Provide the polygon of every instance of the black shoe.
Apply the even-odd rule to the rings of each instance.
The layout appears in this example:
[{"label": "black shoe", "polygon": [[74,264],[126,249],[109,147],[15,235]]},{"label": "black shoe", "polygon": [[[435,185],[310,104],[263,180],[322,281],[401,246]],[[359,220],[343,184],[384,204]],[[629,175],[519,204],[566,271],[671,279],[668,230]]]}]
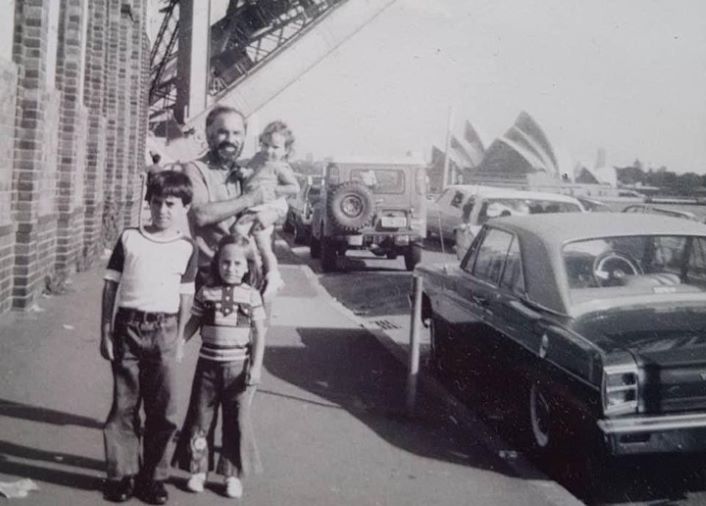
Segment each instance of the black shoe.
[{"label": "black shoe", "polygon": [[162,505],[166,503],[168,499],[168,494],[163,481],[153,480],[144,481],[139,483],[136,489],[136,495],[143,501],[149,504]]},{"label": "black shoe", "polygon": [[106,480],[104,487],[104,499],[109,501],[118,503],[127,501],[134,495],[134,482],[132,477],[128,476],[118,480]]}]

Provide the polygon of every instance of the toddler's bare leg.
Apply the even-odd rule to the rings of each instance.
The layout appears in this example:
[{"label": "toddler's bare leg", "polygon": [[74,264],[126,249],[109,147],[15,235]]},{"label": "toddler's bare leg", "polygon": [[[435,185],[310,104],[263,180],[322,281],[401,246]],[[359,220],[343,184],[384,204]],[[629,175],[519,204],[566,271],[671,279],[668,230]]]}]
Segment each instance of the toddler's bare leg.
[{"label": "toddler's bare leg", "polygon": [[274,296],[284,285],[278,267],[278,262],[275,254],[272,248],[272,235],[274,231],[274,227],[270,225],[266,228],[258,230],[253,230],[253,236],[259,252],[262,258],[263,269],[265,274],[265,288],[263,292],[263,297],[268,298]]}]

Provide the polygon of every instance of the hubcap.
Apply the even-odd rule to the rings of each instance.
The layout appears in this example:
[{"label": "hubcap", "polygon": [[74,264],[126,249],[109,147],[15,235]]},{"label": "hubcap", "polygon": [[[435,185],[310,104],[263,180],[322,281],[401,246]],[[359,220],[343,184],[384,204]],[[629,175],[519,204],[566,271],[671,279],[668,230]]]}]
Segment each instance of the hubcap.
[{"label": "hubcap", "polygon": [[536,442],[539,447],[544,448],[549,444],[550,439],[549,426],[551,413],[549,403],[545,393],[535,384],[533,384],[530,393],[530,411],[532,430]]},{"label": "hubcap", "polygon": [[359,216],[362,212],[363,208],[363,203],[358,197],[354,196],[347,196],[342,200],[341,205],[341,209],[347,216],[351,217],[355,217]]}]

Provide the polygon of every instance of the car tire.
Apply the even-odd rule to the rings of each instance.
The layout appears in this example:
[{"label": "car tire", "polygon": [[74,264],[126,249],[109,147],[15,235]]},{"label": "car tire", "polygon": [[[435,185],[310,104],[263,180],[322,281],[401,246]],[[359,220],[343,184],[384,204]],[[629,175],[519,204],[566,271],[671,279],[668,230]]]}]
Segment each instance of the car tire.
[{"label": "car tire", "polygon": [[404,255],[405,263],[405,267],[407,271],[412,271],[418,263],[420,263],[422,259],[422,245],[418,243],[412,243],[406,250]]},{"label": "car tire", "polygon": [[306,241],[306,235],[304,231],[304,227],[299,222],[295,220],[293,228],[293,242],[296,244],[304,244]]},{"label": "car tire", "polygon": [[[282,226],[282,228],[283,232],[287,233],[291,233],[295,230],[292,224],[292,216],[290,212],[288,212],[285,218],[285,220]],[[293,221],[296,223],[296,220]]]},{"label": "car tire", "polygon": [[344,232],[357,232],[371,222],[375,210],[374,198],[370,189],[362,183],[355,181],[347,181],[335,188],[328,199],[327,211],[329,216],[338,229]]},{"label": "car tire", "polygon": [[319,238],[318,238],[312,233],[310,236],[309,245],[311,258],[316,259],[320,258],[321,250],[321,242]]},{"label": "car tire", "polygon": [[532,439],[534,447],[541,452],[546,452],[552,447],[554,436],[552,429],[553,424],[552,417],[551,400],[545,390],[538,382],[533,382],[530,388],[529,395],[529,414]]},{"label": "car tire", "polygon": [[443,354],[443,346],[440,341],[444,338],[445,327],[436,316],[432,315],[429,322],[430,342],[429,365],[437,376],[442,379],[448,376],[449,372],[447,364]]},{"label": "car tire", "polygon": [[324,272],[334,272],[337,268],[337,254],[336,245],[325,237],[321,237],[321,267]]}]

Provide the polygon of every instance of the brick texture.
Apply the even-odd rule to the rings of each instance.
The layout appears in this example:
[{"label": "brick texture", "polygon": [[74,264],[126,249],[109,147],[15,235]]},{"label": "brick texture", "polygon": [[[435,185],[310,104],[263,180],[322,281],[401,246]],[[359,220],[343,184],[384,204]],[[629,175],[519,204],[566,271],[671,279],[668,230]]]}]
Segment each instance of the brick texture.
[{"label": "brick texture", "polygon": [[88,268],[102,254],[104,246],[111,246],[123,226],[135,224],[139,207],[139,175],[144,164],[147,111],[146,93],[149,76],[149,45],[145,33],[147,0],[26,0],[15,2],[12,62],[0,60],[0,313],[12,308],[23,309],[33,307],[42,291],[55,289],[77,269]]}]

